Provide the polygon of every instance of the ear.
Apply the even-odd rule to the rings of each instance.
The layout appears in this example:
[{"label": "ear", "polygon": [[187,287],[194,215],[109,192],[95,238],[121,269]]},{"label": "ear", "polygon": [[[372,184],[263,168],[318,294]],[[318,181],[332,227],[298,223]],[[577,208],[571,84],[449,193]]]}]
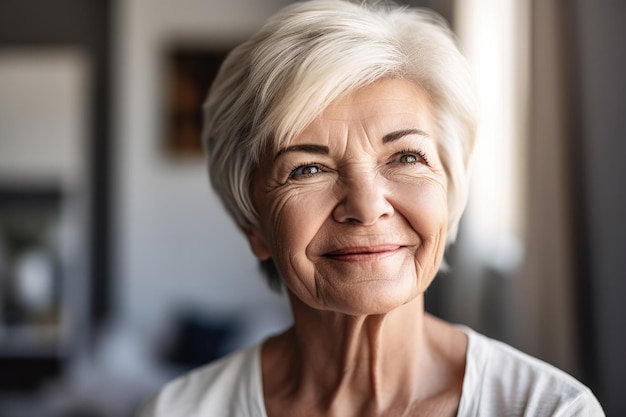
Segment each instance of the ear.
[{"label": "ear", "polygon": [[261,261],[271,258],[271,253],[269,249],[264,236],[259,227],[255,226],[244,227],[243,230],[248,240],[251,249],[255,256]]}]

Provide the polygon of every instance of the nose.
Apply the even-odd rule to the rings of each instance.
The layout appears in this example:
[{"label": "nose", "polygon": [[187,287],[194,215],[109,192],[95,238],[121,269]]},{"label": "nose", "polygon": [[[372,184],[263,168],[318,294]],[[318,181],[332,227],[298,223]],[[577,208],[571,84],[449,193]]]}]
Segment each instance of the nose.
[{"label": "nose", "polygon": [[372,176],[363,175],[358,178],[343,182],[339,185],[341,198],[333,212],[334,219],[339,222],[352,222],[364,225],[372,225],[381,218],[391,215],[394,210],[393,206],[388,199],[388,191],[383,178]]}]

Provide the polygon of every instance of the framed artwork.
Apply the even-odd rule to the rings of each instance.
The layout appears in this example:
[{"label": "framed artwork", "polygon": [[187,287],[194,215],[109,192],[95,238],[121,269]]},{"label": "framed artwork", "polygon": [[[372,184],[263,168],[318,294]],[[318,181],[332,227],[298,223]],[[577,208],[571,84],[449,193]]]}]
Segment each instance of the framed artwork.
[{"label": "framed artwork", "polygon": [[203,152],[201,141],[202,119],[202,104],[209,88],[222,62],[229,50],[215,50],[195,48],[172,48],[167,55],[167,82],[166,105],[165,148],[168,154],[175,156],[201,156]]}]

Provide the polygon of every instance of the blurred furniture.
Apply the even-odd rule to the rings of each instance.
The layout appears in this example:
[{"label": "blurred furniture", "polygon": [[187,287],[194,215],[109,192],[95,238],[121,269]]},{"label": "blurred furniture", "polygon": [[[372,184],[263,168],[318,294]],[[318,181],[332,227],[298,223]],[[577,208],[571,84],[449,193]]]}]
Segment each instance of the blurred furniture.
[{"label": "blurred furniture", "polygon": [[79,355],[92,347],[94,328],[106,317],[109,303],[109,150],[111,145],[109,112],[109,26],[111,1],[85,2],[81,0],[3,0],[0,7],[0,406],[7,399],[6,393],[21,389],[25,396],[54,375],[62,374]]},{"label": "blurred furniture", "polygon": [[90,325],[86,320],[88,304],[89,220],[90,189],[84,154],[87,119],[87,61],[80,50],[61,49],[5,48],[0,51],[0,389],[21,389],[34,387],[42,380],[58,373],[63,363],[75,350]]}]

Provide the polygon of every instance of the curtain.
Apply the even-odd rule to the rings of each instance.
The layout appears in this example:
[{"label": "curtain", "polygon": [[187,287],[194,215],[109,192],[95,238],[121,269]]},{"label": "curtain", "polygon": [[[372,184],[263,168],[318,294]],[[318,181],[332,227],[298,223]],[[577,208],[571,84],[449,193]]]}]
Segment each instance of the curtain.
[{"label": "curtain", "polygon": [[568,86],[564,20],[557,0],[463,0],[455,2],[455,26],[462,46],[476,73],[481,111],[470,199],[455,252],[452,277],[444,279],[445,295],[440,295],[443,316],[453,321],[461,321],[491,336],[508,342],[523,350],[575,375],[580,375],[580,363],[577,345],[575,289],[576,284],[574,218],[572,207],[572,179],[569,173],[570,160]]},{"label": "curtain", "polygon": [[573,188],[569,171],[570,148],[576,145],[569,141],[568,70],[565,43],[566,30],[558,0],[533,0],[531,10],[531,56],[529,126],[526,149],[527,183],[525,258],[520,278],[516,283],[520,296],[516,305],[516,315],[520,330],[520,347],[525,350],[575,375],[580,375],[580,363],[577,345],[575,297],[576,285],[574,219],[571,203]]}]

